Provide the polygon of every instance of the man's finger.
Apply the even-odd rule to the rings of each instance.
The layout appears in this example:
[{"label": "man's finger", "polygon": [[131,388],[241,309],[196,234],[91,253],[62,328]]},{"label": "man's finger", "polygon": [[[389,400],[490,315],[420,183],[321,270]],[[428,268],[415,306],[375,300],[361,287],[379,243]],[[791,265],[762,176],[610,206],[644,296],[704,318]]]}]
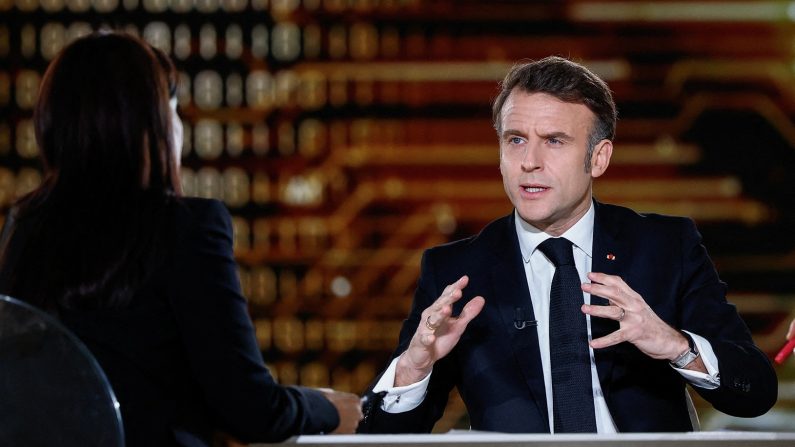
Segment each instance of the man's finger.
[{"label": "man's finger", "polygon": [[464,275],[456,281],[445,288],[441,296],[437,300],[433,305],[444,305],[451,304],[459,299],[463,296],[463,289],[467,286],[468,282],[468,276]]},{"label": "man's finger", "polygon": [[616,275],[611,275],[599,272],[589,272],[587,276],[593,282],[610,286],[610,285],[614,285],[618,286],[626,284],[621,277]]},{"label": "man's finger", "polygon": [[[458,300],[464,295],[462,290],[468,282],[468,277],[465,275],[455,282],[447,286],[444,290],[441,296],[438,297],[436,301],[425,310],[433,314],[443,313],[445,318],[450,317],[452,310],[452,304]],[[434,322],[437,322],[436,318],[433,318]]]},{"label": "man's finger", "polygon": [[472,319],[474,319],[482,310],[485,304],[485,299],[481,296],[477,296],[469,301],[464,307],[458,317],[448,321],[451,321],[450,326],[455,330],[462,332]]},{"label": "man's finger", "polygon": [[605,285],[596,283],[585,283],[581,285],[583,291],[592,295],[604,298],[617,306],[625,308],[629,306],[628,298],[626,294],[622,293],[618,287]]},{"label": "man's finger", "polygon": [[421,325],[426,327],[426,329],[433,331],[441,326],[452,314],[452,305],[447,304],[436,309],[432,308],[424,314],[424,318]]},{"label": "man's finger", "polygon": [[467,324],[479,314],[482,310],[485,304],[485,299],[481,296],[477,296],[469,301],[464,307],[458,317],[459,321],[463,321],[463,324]]},{"label": "man's finger", "polygon": [[614,311],[621,308],[617,306],[609,306],[593,305],[583,304],[581,307],[582,312],[595,317],[617,319],[618,314]]},{"label": "man's finger", "polygon": [[623,334],[620,329],[605,336],[595,339],[591,340],[590,345],[593,349],[598,349],[607,347],[615,345],[623,342]]}]

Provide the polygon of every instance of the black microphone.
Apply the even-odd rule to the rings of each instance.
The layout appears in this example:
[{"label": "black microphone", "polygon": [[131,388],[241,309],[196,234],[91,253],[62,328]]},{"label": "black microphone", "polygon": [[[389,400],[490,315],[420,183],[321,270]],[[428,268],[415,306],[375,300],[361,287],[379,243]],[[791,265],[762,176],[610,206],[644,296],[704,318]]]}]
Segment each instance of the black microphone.
[{"label": "black microphone", "polygon": [[538,326],[538,321],[530,318],[533,316],[533,312],[532,307],[520,307],[515,309],[514,325],[517,330],[521,330],[529,326]]}]

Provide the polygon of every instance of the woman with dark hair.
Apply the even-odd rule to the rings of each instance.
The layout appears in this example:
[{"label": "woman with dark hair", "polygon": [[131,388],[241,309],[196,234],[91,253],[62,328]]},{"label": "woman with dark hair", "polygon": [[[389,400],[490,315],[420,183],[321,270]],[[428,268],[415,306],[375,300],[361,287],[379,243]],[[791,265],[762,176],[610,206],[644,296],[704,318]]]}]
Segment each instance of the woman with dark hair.
[{"label": "woman with dark hair", "polygon": [[42,186],[17,202],[6,223],[0,260],[0,292],[25,300],[52,313],[83,340],[103,367],[120,402],[127,445],[208,445],[219,431],[245,442],[276,442],[301,433],[352,432],[362,416],[357,395],[277,385],[263,363],[240,287],[232,251],[232,230],[228,210],[219,201],[181,197],[178,171],[181,124],[169,102],[175,77],[169,59],[137,38],[119,33],[95,33],[71,43],[57,56],[44,75],[34,115],[35,129],[44,167]]}]

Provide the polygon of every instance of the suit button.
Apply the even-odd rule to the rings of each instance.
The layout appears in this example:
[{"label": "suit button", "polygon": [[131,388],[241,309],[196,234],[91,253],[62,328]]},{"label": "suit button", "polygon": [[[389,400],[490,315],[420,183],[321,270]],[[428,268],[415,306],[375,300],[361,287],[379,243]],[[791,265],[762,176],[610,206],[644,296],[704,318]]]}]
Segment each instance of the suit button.
[{"label": "suit button", "polygon": [[733,384],[735,389],[748,393],[750,390],[750,383],[746,380],[739,378],[735,378]]}]

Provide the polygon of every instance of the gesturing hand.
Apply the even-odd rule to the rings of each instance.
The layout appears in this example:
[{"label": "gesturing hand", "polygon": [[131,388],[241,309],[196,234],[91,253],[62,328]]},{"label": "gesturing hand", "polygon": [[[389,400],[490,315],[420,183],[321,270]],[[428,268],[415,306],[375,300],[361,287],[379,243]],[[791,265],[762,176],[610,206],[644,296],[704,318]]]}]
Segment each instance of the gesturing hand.
[{"label": "gesturing hand", "polygon": [[452,317],[452,305],[463,296],[463,290],[468,283],[468,276],[462,276],[459,280],[447,286],[440,297],[429,307],[422,312],[420,322],[413,336],[408,348],[401,356],[397,363],[395,379],[395,386],[403,386],[418,382],[430,373],[434,363],[448,354],[458,342],[466,327],[471,320],[480,313],[485,303],[484,298],[479,296],[472,299],[464,307],[458,317]]},{"label": "gesturing hand", "polygon": [[590,305],[583,305],[582,311],[593,317],[607,318],[619,321],[620,325],[619,329],[605,336],[593,340],[589,343],[593,349],[608,347],[626,341],[632,343],[645,354],[655,359],[673,360],[688,348],[688,341],[681,333],[667,324],[650,308],[642,297],[625,283],[621,277],[600,273],[592,272],[587,275],[592,282],[583,284],[582,291],[608,299],[611,304],[606,306]]}]

